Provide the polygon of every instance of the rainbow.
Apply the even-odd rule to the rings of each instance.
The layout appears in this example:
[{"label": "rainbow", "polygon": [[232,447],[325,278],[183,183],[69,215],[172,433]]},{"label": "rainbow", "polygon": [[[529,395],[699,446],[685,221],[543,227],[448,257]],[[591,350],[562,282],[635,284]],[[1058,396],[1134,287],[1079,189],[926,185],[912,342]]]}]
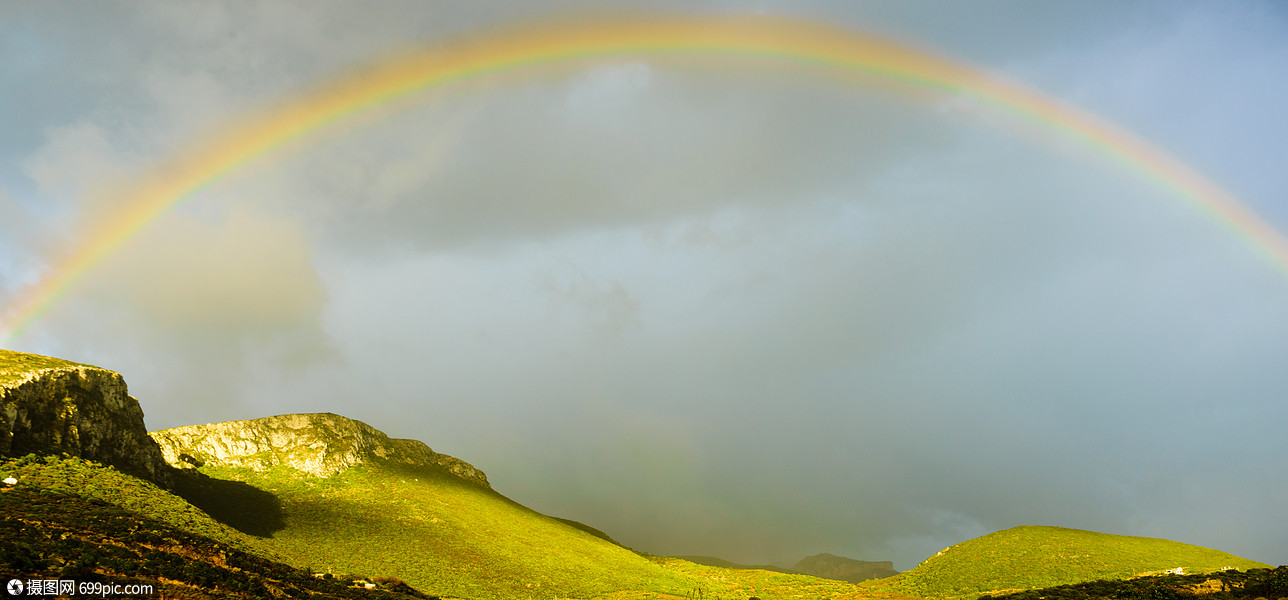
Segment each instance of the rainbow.
[{"label": "rainbow", "polygon": [[888,40],[824,24],[778,17],[688,17],[605,20],[511,28],[433,48],[406,52],[340,78],[239,124],[211,141],[194,146],[125,194],[115,215],[16,297],[0,321],[0,345],[12,339],[57,303],[88,272],[162,214],[223,177],[305,135],[421,91],[490,74],[576,60],[642,55],[683,57],[738,56],[782,62],[921,89],[965,96],[1085,145],[1153,182],[1237,235],[1279,269],[1288,274],[1288,243],[1282,234],[1215,185],[1165,153],[1103,120],[997,75]]}]

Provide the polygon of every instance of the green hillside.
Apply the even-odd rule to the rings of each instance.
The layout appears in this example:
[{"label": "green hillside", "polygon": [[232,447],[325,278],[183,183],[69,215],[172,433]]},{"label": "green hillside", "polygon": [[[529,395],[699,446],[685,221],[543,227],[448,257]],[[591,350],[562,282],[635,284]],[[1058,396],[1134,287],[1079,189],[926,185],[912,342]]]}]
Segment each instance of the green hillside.
[{"label": "green hillside", "polygon": [[994,596],[991,600],[1193,600],[1205,597],[1215,600],[1262,600],[1274,598],[1288,598],[1288,565],[1272,569],[1251,569],[1247,571],[1230,570],[1207,574],[1182,575],[1174,574],[1141,577],[1128,580],[1088,582]]},{"label": "green hillside", "polygon": [[1022,526],[997,532],[954,545],[927,559],[918,566],[878,585],[903,594],[932,598],[968,597],[983,594],[1034,589],[1088,581],[1123,579],[1146,573],[1159,573],[1178,568],[1187,573],[1208,573],[1230,568],[1244,570],[1269,566],[1224,552],[1162,539],[1115,535],[1055,527]]},{"label": "green hillside", "polygon": [[[798,574],[705,566],[678,559],[641,555],[617,544],[605,533],[582,523],[541,515],[493,491],[485,475],[464,461],[435,452],[419,441],[393,439],[361,422],[326,413],[280,416],[147,433],[137,404],[114,373],[84,368],[37,372],[74,364],[45,357],[0,351],[0,391],[7,393],[0,434],[40,453],[0,459],[0,479],[12,477],[18,482],[0,484],[0,575],[133,579],[163,585],[166,598],[386,597],[436,595],[483,600],[498,598],[718,599],[747,598],[846,599],[966,598],[1183,569],[1186,574],[1267,567],[1223,552],[1159,539],[1121,536],[1052,527],[1016,527],[952,546],[897,577],[857,585]],[[148,481],[73,455],[106,448],[126,450],[104,455],[148,475]],[[28,378],[33,385],[12,386]]]},{"label": "green hillside", "polygon": [[36,490],[46,493],[71,495],[90,501],[113,505],[144,518],[153,519],[173,528],[208,538],[219,543],[274,559],[281,558],[258,538],[245,534],[217,521],[184,499],[149,482],[92,461],[71,457],[29,455],[15,458],[0,458],[0,479],[12,477],[19,481],[17,488]]},{"label": "green hillside", "polygon": [[44,369],[68,367],[74,367],[89,366],[61,359],[34,354],[17,352],[4,349],[0,349],[0,385],[16,382],[22,379],[32,372]]},{"label": "green hillside", "polygon": [[312,477],[285,466],[262,472],[241,468],[204,467],[200,470],[213,478],[242,481],[276,496],[281,501],[282,527],[263,541],[296,565],[307,565],[321,572],[396,576],[426,593],[467,598],[592,597],[626,589],[680,595],[702,586],[701,582],[559,520],[536,513],[491,490],[430,467],[366,466],[355,467],[329,478]]},{"label": "green hillside", "polygon": [[[886,593],[873,593],[848,582],[820,578],[807,575],[775,572],[762,569],[731,569],[700,564],[682,559],[669,557],[657,557],[658,563],[670,571],[688,576],[698,582],[698,587],[687,591],[681,597],[687,600],[740,600],[745,598],[811,600],[913,600]],[[617,594],[611,598],[640,598],[657,599],[656,595],[644,594]]]},{"label": "green hillside", "polygon": [[401,582],[386,580],[363,582],[315,578],[307,571],[265,558],[245,536],[225,528],[191,506],[150,483],[99,464],[77,458],[52,456],[0,459],[0,475],[18,480],[15,485],[0,484],[0,581],[39,579],[71,579],[82,585],[150,586],[144,596],[182,599],[353,598],[377,600],[428,598]]},{"label": "green hillside", "polygon": [[[540,515],[488,490],[429,468],[417,472],[359,467],[328,479],[308,477],[284,468],[258,475],[245,470],[234,475],[274,490],[282,502],[270,506],[236,488],[247,484],[189,473],[180,478],[179,490],[215,514],[240,516],[230,520],[271,537],[249,536],[212,519],[185,499],[113,468],[77,457],[34,456],[0,459],[0,476],[18,479],[18,485],[0,487],[0,577],[55,578],[151,584],[167,598],[378,598],[423,597],[416,590],[452,597],[481,598],[591,597],[618,600],[650,599],[795,598],[799,600],[879,597],[848,583],[758,570],[728,570],[671,558],[641,556],[557,519]],[[322,579],[309,574],[330,571],[334,576]],[[428,534],[426,524],[440,529],[440,535]],[[230,476],[229,468],[211,475]],[[247,514],[265,510],[284,514]]]}]

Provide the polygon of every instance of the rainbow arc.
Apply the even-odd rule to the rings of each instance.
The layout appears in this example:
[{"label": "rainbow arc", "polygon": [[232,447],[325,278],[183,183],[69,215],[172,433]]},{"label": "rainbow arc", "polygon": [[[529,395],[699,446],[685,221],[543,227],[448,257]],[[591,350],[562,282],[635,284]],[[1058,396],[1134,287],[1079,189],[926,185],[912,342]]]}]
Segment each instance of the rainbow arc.
[{"label": "rainbow arc", "polygon": [[1090,114],[1014,82],[972,66],[882,38],[813,22],[775,17],[690,17],[593,21],[506,29],[435,48],[408,52],[333,81],[237,125],[218,138],[195,145],[122,196],[119,211],[8,305],[0,322],[0,345],[9,341],[42,316],[99,263],[167,211],[232,172],[314,132],[418,92],[495,73],[569,61],[609,57],[664,55],[678,58],[727,55],[776,60],[788,64],[878,78],[933,91],[962,95],[1086,145],[1154,183],[1239,237],[1288,275],[1288,239],[1213,183],[1152,145]]}]

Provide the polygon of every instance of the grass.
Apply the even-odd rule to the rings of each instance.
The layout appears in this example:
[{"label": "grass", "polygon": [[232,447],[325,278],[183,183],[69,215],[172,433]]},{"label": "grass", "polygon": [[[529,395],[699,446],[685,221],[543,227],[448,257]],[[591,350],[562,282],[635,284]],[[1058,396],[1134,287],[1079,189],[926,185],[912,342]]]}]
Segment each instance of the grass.
[{"label": "grass", "polygon": [[897,576],[865,585],[868,589],[888,591],[927,598],[959,598],[1018,591],[1100,580],[1120,580],[1146,573],[1161,573],[1181,566],[1188,573],[1209,573],[1231,568],[1243,570],[1269,566],[1224,552],[1163,539],[1114,535],[1066,528],[1025,526],[1000,531],[955,545],[924,561],[917,567]]},{"label": "grass", "polygon": [[0,387],[20,381],[28,376],[31,372],[45,369],[60,368],[92,367],[93,366],[35,354],[23,353],[0,349]]},{"label": "grass", "polygon": [[1288,598],[1288,566],[1281,566],[1275,569],[1251,569],[1245,572],[1230,570],[1210,574],[1150,576],[1119,581],[1099,581],[1046,588],[997,596],[989,600],[1194,600],[1197,595],[1214,600]]},{"label": "grass", "polygon": [[19,481],[15,488],[38,490],[42,492],[74,496],[90,501],[113,505],[146,518],[154,519],[171,527],[204,537],[239,549],[273,558],[279,558],[262,540],[242,533],[216,520],[184,499],[149,482],[92,461],[70,457],[28,455],[24,457],[0,459],[0,480],[11,476]]},{"label": "grass", "polygon": [[759,569],[735,569],[704,565],[677,558],[657,558],[658,564],[673,572],[685,575],[696,581],[697,585],[681,597],[697,600],[727,600],[754,597],[765,599],[833,599],[878,598],[891,599],[898,598],[897,594],[867,592],[855,584],[800,574],[790,574]]},{"label": "grass", "polygon": [[306,571],[266,558],[241,546],[227,544],[239,538],[185,503],[145,482],[89,461],[51,456],[3,460],[3,472],[20,480],[15,486],[0,485],[0,579],[70,579],[79,583],[148,584],[160,597],[193,599],[346,598],[390,599],[426,597],[410,589],[390,586],[375,590],[356,587],[349,581],[316,578]]},{"label": "grass", "polygon": [[[602,532],[538,514],[492,491],[434,468],[356,467],[330,478],[315,478],[282,466],[261,473],[247,469],[203,468],[205,475],[185,474],[178,492],[207,504],[205,512],[177,495],[106,466],[78,458],[34,455],[0,460],[0,478],[14,476],[20,483],[0,488],[0,564],[15,574],[154,582],[165,586],[167,596],[244,598],[317,594],[322,597],[398,597],[378,590],[356,590],[348,581],[394,576],[429,594],[466,598],[602,598],[615,600],[858,599],[968,598],[1012,592],[1007,600],[1183,600],[1209,576],[1152,578],[1106,582],[1181,567],[1188,573],[1216,572],[1234,599],[1288,587],[1288,569],[1256,571],[1267,566],[1218,551],[1161,539],[1120,536],[1053,527],[1017,527],[955,545],[895,578],[860,584],[754,569],[729,569],[673,558],[642,555],[605,540]],[[245,534],[208,516],[221,510],[259,528],[260,536]],[[336,577],[319,581],[310,572],[331,572]]]},{"label": "grass", "polygon": [[359,466],[328,478],[316,478],[283,466],[260,472],[247,469],[206,467],[200,470],[212,478],[242,481],[274,495],[281,501],[284,526],[265,541],[293,564],[311,566],[321,572],[395,576],[428,593],[467,598],[507,598],[594,597],[622,590],[638,590],[678,597],[701,586],[701,582],[682,572],[666,568],[642,556],[561,521],[532,511],[485,487],[474,485],[438,469]]},{"label": "grass", "polygon": [[[116,575],[171,582],[167,596],[212,597],[204,591],[218,589],[218,597],[396,597],[401,588],[356,591],[346,583],[362,576],[385,582],[402,580],[427,593],[466,598],[569,598],[731,600],[735,598],[952,599],[1018,591],[1017,600],[1093,598],[1105,588],[1066,589],[1070,583],[1115,580],[1182,567],[1188,573],[1257,569],[1268,566],[1215,550],[1160,539],[1120,536],[1053,527],[1017,527],[958,544],[893,578],[858,584],[755,569],[732,569],[634,553],[591,526],[539,514],[491,490],[434,467],[410,467],[388,464],[359,466],[323,479],[284,466],[263,470],[209,466],[177,474],[172,492],[86,459],[33,455],[0,460],[0,478],[16,477],[18,485],[0,487],[0,567],[30,575]],[[0,390],[42,369],[89,366],[50,357],[0,350]],[[1106,592],[1106,598],[1170,600],[1169,582],[1140,591]],[[319,580],[310,574],[319,570],[341,577]],[[1062,591],[1024,595],[1024,591],[1057,587]],[[1279,574],[1269,586],[1281,585],[1288,574]]]},{"label": "grass", "polygon": [[[732,570],[636,553],[562,520],[538,514],[492,491],[432,468],[410,469],[357,467],[330,478],[315,478],[285,467],[259,473],[246,469],[202,469],[209,477],[184,476],[180,494],[209,493],[201,502],[229,501],[221,510],[239,514],[243,522],[276,522],[258,538],[221,524],[179,496],[107,466],[78,458],[30,456],[0,461],[0,476],[20,479],[18,485],[0,491],[0,515],[11,530],[0,543],[0,564],[28,575],[53,577],[62,573],[107,575],[147,582],[172,581],[166,596],[206,597],[200,590],[230,597],[256,597],[261,582],[280,596],[308,590],[330,597],[359,597],[347,586],[318,589],[300,574],[329,571],[339,581],[395,576],[425,593],[462,598],[584,598],[702,600],[856,598],[860,588],[844,582],[755,570]],[[224,495],[229,486],[253,487],[256,495],[248,501]],[[252,513],[266,510],[271,514],[257,521]],[[275,499],[267,507],[262,496]]]},{"label": "grass", "polygon": [[[32,541],[6,555],[39,575],[67,569],[91,569],[102,556],[111,561],[110,573],[163,577],[182,582],[184,575],[172,570],[183,562],[164,555],[149,563],[151,551],[136,544],[155,539],[143,530],[170,531],[169,549],[189,554],[215,571],[202,576],[213,581],[229,577],[221,558],[202,559],[204,550],[179,550],[185,544],[222,548],[210,556],[223,556],[226,548],[259,559],[279,559],[307,571],[324,571],[345,578],[394,576],[430,593],[478,599],[504,598],[597,597],[716,598],[746,597],[776,589],[797,591],[784,597],[822,597],[809,590],[836,588],[836,583],[805,577],[764,580],[761,572],[737,573],[634,553],[592,526],[539,514],[485,487],[464,480],[436,467],[406,467],[390,464],[360,466],[324,479],[284,467],[261,470],[210,467],[178,473],[171,491],[102,465],[73,457],[33,456],[0,460],[0,478],[14,476],[20,484],[3,490],[8,500],[23,499],[39,518],[24,513],[12,502],[7,503],[6,523],[29,523],[16,538]],[[45,369],[89,366],[49,357],[0,350],[0,388]],[[51,536],[80,541],[58,543]]]},{"label": "grass", "polygon": [[[330,478],[313,477],[283,466],[266,471],[210,467],[182,476],[175,495],[150,483],[82,458],[30,456],[0,460],[0,478],[12,476],[20,481],[0,495],[0,515],[10,529],[0,544],[5,565],[36,575],[103,573],[188,583],[185,594],[199,598],[205,582],[240,598],[262,584],[274,590],[306,590],[311,585],[299,573],[330,572],[340,580],[394,576],[427,593],[462,598],[569,598],[727,600],[755,597],[770,599],[853,599],[968,598],[1044,588],[1037,596],[1017,594],[1013,600],[1116,598],[1122,600],[1171,600],[1177,588],[1168,581],[1117,588],[1104,582],[1071,588],[1066,584],[1117,579],[1182,567],[1189,573],[1255,569],[1267,566],[1215,550],[1160,539],[1121,536],[1053,527],[1017,527],[958,544],[894,578],[858,585],[804,575],[700,565],[682,559],[642,555],[605,540],[602,532],[538,514],[492,491],[434,468],[356,467]],[[213,519],[208,513],[243,523],[242,532]],[[325,596],[351,593],[342,587],[313,590]],[[228,553],[247,563],[229,568]],[[194,559],[204,565],[183,567]]]}]

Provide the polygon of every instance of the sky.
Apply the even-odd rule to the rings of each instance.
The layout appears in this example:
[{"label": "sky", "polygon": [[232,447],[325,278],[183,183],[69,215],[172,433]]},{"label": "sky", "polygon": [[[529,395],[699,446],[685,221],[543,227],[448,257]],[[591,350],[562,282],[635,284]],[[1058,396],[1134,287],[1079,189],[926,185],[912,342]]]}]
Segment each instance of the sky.
[{"label": "sky", "polygon": [[[587,522],[637,550],[789,565],[818,552],[893,562],[900,571],[959,541],[1018,525],[1053,525],[1190,542],[1277,565],[1288,561],[1288,435],[1288,270],[1138,171],[1056,132],[961,95],[923,93],[744,58],[720,62],[623,55],[444,87],[306,138],[235,171],[157,219],[95,267],[8,347],[104,366],[123,373],[151,429],[298,412],[336,412],[468,461],[486,472],[498,491],[541,512]],[[887,37],[1001,75],[1116,124],[1205,176],[1281,232],[1288,232],[1288,77],[1288,10],[1276,2],[582,2],[166,2],[6,2],[0,11],[0,307],[12,302],[126,201],[116,192],[252,114],[398,51],[535,21],[630,15],[785,15]]]}]

